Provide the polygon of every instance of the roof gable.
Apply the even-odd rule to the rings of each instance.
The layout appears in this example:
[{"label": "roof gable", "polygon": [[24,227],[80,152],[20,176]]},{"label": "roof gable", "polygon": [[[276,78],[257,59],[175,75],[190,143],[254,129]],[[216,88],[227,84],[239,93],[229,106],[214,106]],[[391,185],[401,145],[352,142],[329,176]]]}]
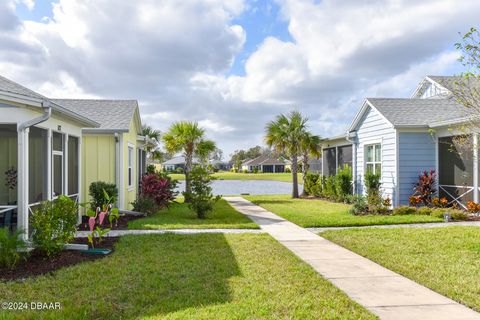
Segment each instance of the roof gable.
[{"label": "roof gable", "polygon": [[137,133],[141,133],[141,124],[138,109],[138,104],[137,100],[113,100],[91,99],[51,99],[51,100],[72,111],[76,112],[97,122],[100,124],[100,130],[108,130],[128,132],[132,121],[136,121]]}]

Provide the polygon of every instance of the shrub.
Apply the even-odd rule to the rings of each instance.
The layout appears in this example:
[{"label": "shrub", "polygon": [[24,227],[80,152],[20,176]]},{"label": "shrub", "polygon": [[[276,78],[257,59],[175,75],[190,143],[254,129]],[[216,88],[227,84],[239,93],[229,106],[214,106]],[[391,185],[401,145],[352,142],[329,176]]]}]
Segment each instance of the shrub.
[{"label": "shrub", "polygon": [[414,196],[418,196],[420,201],[426,206],[430,206],[432,202],[432,197],[436,192],[436,175],[435,170],[430,170],[429,172],[425,171],[420,175],[417,184],[416,182],[413,189],[414,191]]},{"label": "shrub", "polygon": [[336,176],[328,176],[325,180],[323,191],[323,196],[330,199],[336,199],[335,177]]},{"label": "shrub", "polygon": [[291,169],[289,168],[285,168],[285,173],[291,173]]},{"label": "shrub", "polygon": [[60,252],[63,248],[65,244],[69,243],[75,236],[77,220],[78,206],[73,200],[66,196],[62,195],[55,200],[42,202],[38,209],[34,210],[30,220],[33,231],[32,240],[36,248],[49,257]]},{"label": "shrub", "polygon": [[421,215],[431,215],[433,209],[429,207],[423,206],[425,207],[422,207],[418,208],[416,214]]},{"label": "shrub", "polygon": [[184,172],[184,168],[180,167],[177,167],[175,171],[175,172],[179,174],[183,174]]},{"label": "shrub", "polygon": [[343,169],[339,169],[337,174],[335,178],[335,191],[336,195],[343,199],[344,198],[348,195],[352,194],[352,171],[348,164],[345,164]]},{"label": "shrub", "polygon": [[155,171],[155,166],[152,164],[151,164],[147,166],[146,172],[147,174],[154,173],[155,173],[156,169]]},{"label": "shrub", "polygon": [[441,218],[445,217],[444,216],[444,212],[445,213],[447,209],[441,208],[434,208],[433,210],[432,208],[430,215],[434,217]]},{"label": "shrub", "polygon": [[438,208],[444,208],[448,205],[448,201],[446,197],[439,198],[437,197],[433,197],[432,200],[432,206]]},{"label": "shrub", "polygon": [[359,215],[367,213],[368,209],[367,201],[366,200],[364,196],[360,195],[354,195],[352,200],[352,206],[350,210],[349,209],[349,213],[355,215]]},{"label": "shrub", "polygon": [[0,229],[0,267],[4,268],[13,269],[18,262],[21,257],[19,251],[26,248],[26,244],[20,237],[22,231],[17,229],[14,233],[9,231],[8,227],[4,228]]},{"label": "shrub", "polygon": [[183,192],[184,196],[189,199],[189,207],[196,212],[198,218],[202,219],[206,218],[207,213],[213,210],[213,206],[220,198],[220,196],[213,196],[212,192],[211,183],[214,179],[205,169],[197,165],[191,172],[191,193]]},{"label": "shrub", "polygon": [[382,199],[380,194],[381,178],[380,173],[376,173],[369,171],[367,171],[364,176],[364,181],[366,189],[367,195],[367,201],[370,207],[369,211],[375,211],[377,207],[382,206]]},{"label": "shrub", "polygon": [[242,172],[243,173],[248,173],[248,170],[247,169],[243,169]]},{"label": "shrub", "polygon": [[314,195],[314,190],[317,186],[317,183],[319,178],[319,174],[312,173],[308,172],[310,173],[307,173],[305,179],[304,190],[307,195]]},{"label": "shrub", "polygon": [[95,211],[97,207],[102,207],[105,198],[104,195],[104,191],[111,197],[118,199],[118,190],[115,184],[101,181],[97,181],[91,183],[89,187],[89,194],[91,198],[90,204],[90,208]]},{"label": "shrub", "polygon": [[259,171],[258,167],[254,167],[253,169],[253,173],[255,173],[255,174],[259,172]]},{"label": "shrub", "polygon": [[480,210],[480,204],[476,203],[473,201],[468,201],[466,206],[468,211],[468,212],[473,213],[479,212]]},{"label": "shrub", "polygon": [[157,206],[155,201],[153,198],[140,195],[131,203],[134,211],[143,213],[149,215],[147,214],[152,214],[156,212],[157,210]]},{"label": "shrub", "polygon": [[399,206],[401,207],[394,208],[392,214],[393,215],[410,215],[415,214],[417,213],[417,209],[415,207],[407,206]]},{"label": "shrub", "polygon": [[451,215],[451,219],[455,221],[461,221],[466,220],[468,216],[467,212],[466,212],[462,210],[454,209],[449,210],[449,211]]},{"label": "shrub", "polygon": [[168,204],[174,200],[176,195],[175,191],[176,183],[165,174],[163,173],[158,173],[156,174],[147,174],[142,177],[142,186],[141,197],[145,197],[153,199],[157,207],[162,208],[168,206]]}]

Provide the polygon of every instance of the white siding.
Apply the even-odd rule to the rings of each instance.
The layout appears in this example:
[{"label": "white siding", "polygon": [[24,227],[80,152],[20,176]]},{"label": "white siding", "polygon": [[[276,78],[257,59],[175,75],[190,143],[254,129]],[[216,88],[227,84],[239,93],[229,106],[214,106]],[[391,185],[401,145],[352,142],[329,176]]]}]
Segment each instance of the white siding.
[{"label": "white siding", "polygon": [[392,198],[392,203],[395,203],[395,190],[396,184],[395,180],[396,172],[396,135],[395,130],[391,124],[386,120],[375,110],[369,109],[364,116],[357,128],[357,152],[356,173],[357,193],[363,194],[365,190],[363,177],[365,169],[364,156],[366,145],[380,143],[382,148],[381,158],[382,162],[382,167],[381,178],[383,196]]},{"label": "white siding", "polygon": [[413,192],[413,185],[418,181],[418,177],[422,171],[436,168],[435,154],[436,142],[429,132],[399,132],[399,189],[400,205],[407,205],[409,196],[411,196]]}]

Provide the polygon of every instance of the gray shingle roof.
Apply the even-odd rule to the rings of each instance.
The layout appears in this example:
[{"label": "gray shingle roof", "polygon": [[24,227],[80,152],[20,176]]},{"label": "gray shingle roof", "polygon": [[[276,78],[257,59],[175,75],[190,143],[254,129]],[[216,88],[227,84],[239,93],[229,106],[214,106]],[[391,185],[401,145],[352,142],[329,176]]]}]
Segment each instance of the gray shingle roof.
[{"label": "gray shingle roof", "polygon": [[93,120],[100,124],[100,129],[123,130],[128,130],[138,104],[137,100],[119,100],[73,99],[49,99],[52,101],[70,110]]},{"label": "gray shingle roof", "polygon": [[26,96],[39,99],[45,99],[45,97],[19,84],[4,77],[0,76],[0,90],[3,91]]},{"label": "gray shingle roof", "polygon": [[462,119],[472,116],[472,111],[466,108],[451,98],[447,99],[419,99],[397,98],[366,98],[385,118],[395,126],[402,127],[426,127],[432,124],[447,121],[458,119]]}]

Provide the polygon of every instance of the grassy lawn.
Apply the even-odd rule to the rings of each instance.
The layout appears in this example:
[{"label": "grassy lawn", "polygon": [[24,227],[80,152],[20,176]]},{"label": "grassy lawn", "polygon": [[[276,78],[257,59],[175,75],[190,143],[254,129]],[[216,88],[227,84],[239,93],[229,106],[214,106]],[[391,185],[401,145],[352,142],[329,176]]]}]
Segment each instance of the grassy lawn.
[{"label": "grassy lawn", "polygon": [[171,204],[169,208],[162,210],[155,214],[144,218],[129,222],[129,229],[184,229],[182,228],[206,229],[225,228],[232,229],[236,228],[241,229],[257,229],[260,227],[248,218],[231,207],[225,200],[221,199],[215,204],[214,211],[209,213],[206,219],[198,219],[195,212],[190,209],[187,204],[183,203],[181,198],[178,203]]},{"label": "grassy lawn", "polygon": [[[290,173],[238,173],[222,171],[223,172],[217,172],[212,175],[218,179],[229,180],[269,180],[287,182],[292,182],[292,174]],[[177,180],[185,180],[185,174],[170,174],[170,177]],[[302,175],[298,173],[298,180],[300,184],[302,181]]]},{"label": "grassy lawn", "polygon": [[[0,295],[3,301],[24,301],[61,302],[61,310],[40,312],[43,319],[248,319],[375,319],[373,315],[355,303],[281,245],[267,235],[234,235],[212,234],[182,235],[164,234],[160,235],[128,236],[121,238],[113,254],[103,259],[60,270],[54,274],[20,282],[0,283]],[[0,319],[31,319],[40,317],[39,311],[0,311]]]},{"label": "grassy lawn", "polygon": [[245,196],[244,198],[251,201],[280,216],[303,227],[321,227],[344,226],[356,226],[373,225],[394,224],[427,222],[439,222],[444,220],[430,216],[420,215],[387,216],[377,215],[355,216],[348,213],[350,206],[345,204],[337,203],[333,203],[328,201],[308,199],[292,199],[287,195],[263,195],[261,196]]},{"label": "grassy lawn", "polygon": [[461,303],[480,311],[480,229],[476,227],[450,227],[446,228],[419,229],[415,228],[383,229],[360,229],[323,232],[321,235],[378,263]]}]

